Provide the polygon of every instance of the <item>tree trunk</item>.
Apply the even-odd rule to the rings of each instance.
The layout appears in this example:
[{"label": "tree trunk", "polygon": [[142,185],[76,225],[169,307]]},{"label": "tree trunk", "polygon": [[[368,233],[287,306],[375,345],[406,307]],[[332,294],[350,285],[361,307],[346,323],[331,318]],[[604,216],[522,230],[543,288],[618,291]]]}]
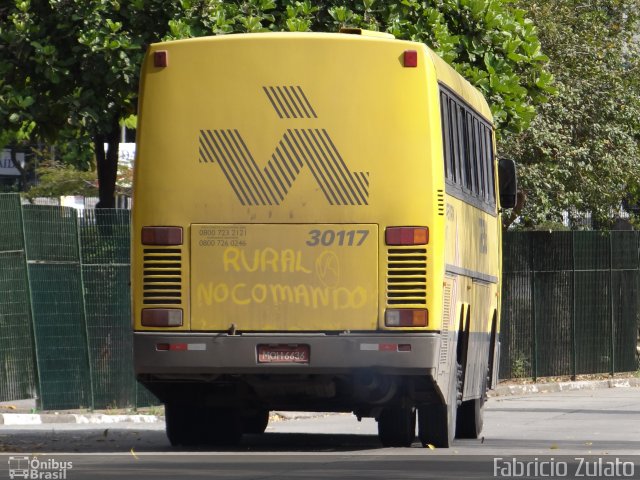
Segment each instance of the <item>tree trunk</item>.
[{"label": "tree trunk", "polygon": [[[115,185],[117,176],[120,130],[117,122],[107,135],[100,134],[94,135],[94,147],[96,156],[99,190],[99,201],[95,208],[115,208]],[[104,146],[106,142],[108,148],[106,152]]]}]

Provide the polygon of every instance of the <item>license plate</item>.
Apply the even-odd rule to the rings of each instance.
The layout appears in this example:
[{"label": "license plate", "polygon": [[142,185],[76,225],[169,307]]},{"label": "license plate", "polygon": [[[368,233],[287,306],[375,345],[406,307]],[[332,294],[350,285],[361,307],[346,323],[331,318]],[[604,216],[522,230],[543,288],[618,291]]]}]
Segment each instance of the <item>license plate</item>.
[{"label": "license plate", "polygon": [[310,350],[309,345],[258,345],[257,349],[258,363],[283,364],[308,364],[309,362]]}]

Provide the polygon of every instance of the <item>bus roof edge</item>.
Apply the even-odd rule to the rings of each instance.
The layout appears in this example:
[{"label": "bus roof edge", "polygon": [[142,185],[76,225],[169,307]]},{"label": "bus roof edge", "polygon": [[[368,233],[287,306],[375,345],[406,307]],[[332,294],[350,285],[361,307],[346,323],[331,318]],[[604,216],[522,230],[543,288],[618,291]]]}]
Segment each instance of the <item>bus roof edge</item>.
[{"label": "bus roof edge", "polygon": [[389,39],[395,39],[394,35],[386,32],[382,32],[357,28],[340,28],[339,33],[347,34],[358,35],[369,37],[373,37]]}]

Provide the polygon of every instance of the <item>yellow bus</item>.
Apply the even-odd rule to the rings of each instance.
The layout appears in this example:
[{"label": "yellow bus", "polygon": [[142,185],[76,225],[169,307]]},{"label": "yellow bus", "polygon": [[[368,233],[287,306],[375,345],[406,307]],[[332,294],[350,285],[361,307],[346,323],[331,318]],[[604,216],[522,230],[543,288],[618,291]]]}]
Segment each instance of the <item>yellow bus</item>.
[{"label": "yellow bus", "polygon": [[243,435],[264,433],[271,410],[350,412],[377,420],[380,440],[384,446],[410,446],[417,434],[422,444],[448,448],[455,437],[477,437],[482,427],[482,407],[487,389],[497,381],[500,288],[500,232],[497,172],[491,112],[480,93],[423,44],[397,40],[390,35],[353,29],[333,34],[307,33],[240,34],[152,44],[142,67],[133,208],[132,283],[135,366],[137,378],[165,404],[167,434],[172,445],[236,443]]}]

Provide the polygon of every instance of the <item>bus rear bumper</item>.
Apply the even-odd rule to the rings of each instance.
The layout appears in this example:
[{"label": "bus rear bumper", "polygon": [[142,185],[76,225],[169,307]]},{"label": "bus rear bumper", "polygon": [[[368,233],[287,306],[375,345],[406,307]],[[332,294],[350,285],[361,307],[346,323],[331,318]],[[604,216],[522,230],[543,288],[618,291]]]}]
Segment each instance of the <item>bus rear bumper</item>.
[{"label": "bus rear bumper", "polygon": [[[169,334],[162,332],[134,332],[135,373],[139,376],[162,378],[195,377],[199,376],[246,374],[347,374],[356,370],[369,369],[383,374],[398,375],[429,375],[435,377],[440,353],[440,335],[436,333],[370,334],[252,334],[233,335],[205,333]],[[259,363],[258,358],[258,345],[283,346],[308,345],[308,361],[304,363]]]}]

